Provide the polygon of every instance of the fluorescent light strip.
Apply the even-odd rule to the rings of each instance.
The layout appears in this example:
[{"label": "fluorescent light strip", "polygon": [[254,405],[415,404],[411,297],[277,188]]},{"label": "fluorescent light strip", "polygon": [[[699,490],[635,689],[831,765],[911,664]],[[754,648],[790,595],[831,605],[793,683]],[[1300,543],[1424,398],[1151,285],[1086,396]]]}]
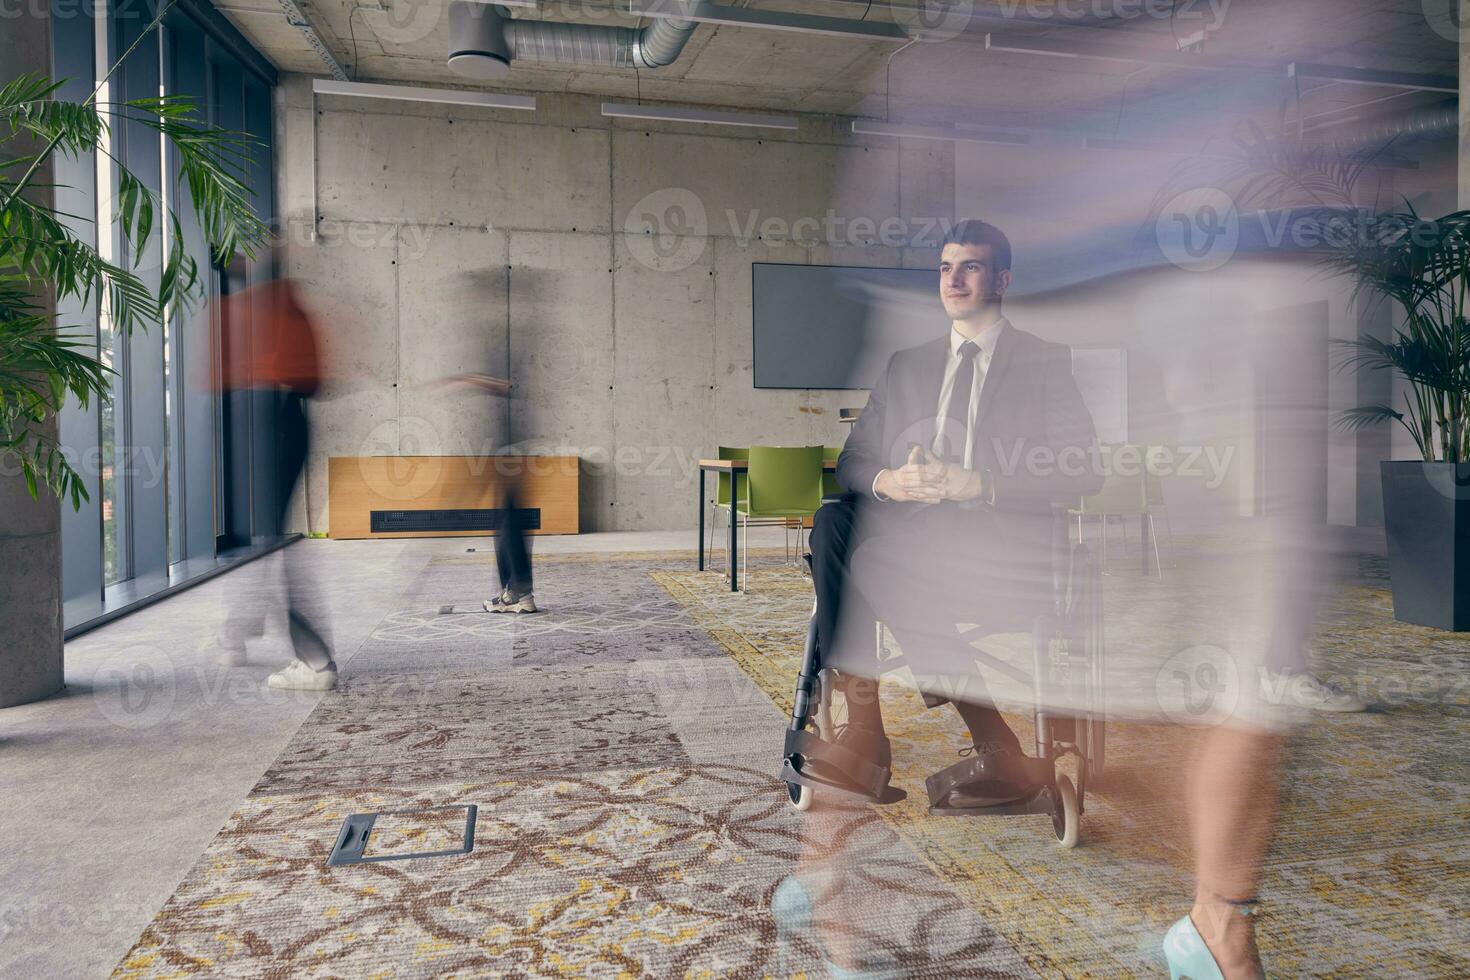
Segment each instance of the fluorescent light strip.
[{"label": "fluorescent light strip", "polygon": [[715,24],[884,41],[903,42],[911,39],[900,24],[880,21],[869,22],[846,18],[741,8],[704,2],[686,4],[673,0],[629,0],[627,13],[634,17],[673,18]]},{"label": "fluorescent light strip", "polygon": [[[1132,152],[1205,159],[1231,160],[1238,163],[1243,159],[1240,155],[1221,152],[1211,152],[1179,141],[1084,137],[1082,141],[1082,148],[1090,150]],[[1391,170],[1417,170],[1421,168],[1417,161],[1378,154],[1374,156],[1371,165],[1376,168]]]},{"label": "fluorescent light strip", "polygon": [[1083,149],[1149,153],[1189,157],[1200,157],[1222,159],[1240,159],[1227,154],[1206,152],[1202,147],[1181,141],[1166,140],[1095,137],[1090,136],[1082,138]]},{"label": "fluorescent light strip", "polygon": [[617,103],[602,103],[601,114],[606,117],[694,123],[787,130],[798,130],[798,118],[793,116],[773,115],[693,109],[664,106],[651,106]]},{"label": "fluorescent light strip", "polygon": [[497,94],[464,90],[341,81],[317,78],[313,80],[313,94],[463,105],[490,108],[536,111],[536,97]]},{"label": "fluorescent light strip", "polygon": [[893,124],[873,121],[853,120],[850,130],[857,135],[871,135],[942,141],[1002,145],[1027,145],[1032,141],[1028,135],[970,130],[962,130],[941,126],[924,126]]},{"label": "fluorescent light strip", "polygon": [[1418,74],[1412,73],[1294,62],[1287,66],[1287,77],[1320,79],[1351,84],[1372,85],[1420,91],[1426,91],[1459,94],[1459,80],[1452,76]]},{"label": "fluorescent light strip", "polygon": [[1238,71],[1264,73],[1261,69],[1227,63],[1203,56],[1171,51],[1123,46],[1112,43],[1078,42],[1042,37],[1020,37],[987,33],[985,40],[986,48],[995,51],[1069,58],[1076,58],[1146,64],[1204,71]]}]

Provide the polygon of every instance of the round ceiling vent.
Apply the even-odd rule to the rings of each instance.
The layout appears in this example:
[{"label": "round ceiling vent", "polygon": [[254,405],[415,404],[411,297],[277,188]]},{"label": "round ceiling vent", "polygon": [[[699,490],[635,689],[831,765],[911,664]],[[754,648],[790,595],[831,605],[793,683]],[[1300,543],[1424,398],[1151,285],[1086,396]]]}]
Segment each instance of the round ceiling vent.
[{"label": "round ceiling vent", "polygon": [[479,80],[494,80],[509,76],[511,58],[504,31],[504,18],[499,8],[491,4],[474,2],[467,0],[453,0],[449,7],[449,40],[448,63],[452,71],[463,77]]}]

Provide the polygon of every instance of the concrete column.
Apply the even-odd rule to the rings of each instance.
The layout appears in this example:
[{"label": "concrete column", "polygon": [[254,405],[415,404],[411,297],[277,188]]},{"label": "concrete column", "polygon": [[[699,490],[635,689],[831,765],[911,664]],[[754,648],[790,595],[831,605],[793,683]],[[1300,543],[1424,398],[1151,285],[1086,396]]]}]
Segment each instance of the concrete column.
[{"label": "concrete column", "polygon": [[[60,513],[58,500],[42,488],[38,500],[32,500],[13,458],[0,464],[0,613],[5,629],[0,644],[0,708],[38,700],[57,693],[63,686]],[[26,5],[23,14],[6,19],[0,33],[0,85],[26,72],[50,73],[50,14],[37,14],[37,5]],[[52,181],[51,168],[45,167],[32,179],[40,185]],[[42,189],[32,194],[32,199],[49,205],[50,191]],[[6,149],[27,152],[13,140]],[[47,434],[55,437],[54,418]]]},{"label": "concrete column", "polygon": [[1459,7],[1460,42],[1459,51],[1459,98],[1458,207],[1462,209],[1470,208],[1470,0],[1460,0]]}]

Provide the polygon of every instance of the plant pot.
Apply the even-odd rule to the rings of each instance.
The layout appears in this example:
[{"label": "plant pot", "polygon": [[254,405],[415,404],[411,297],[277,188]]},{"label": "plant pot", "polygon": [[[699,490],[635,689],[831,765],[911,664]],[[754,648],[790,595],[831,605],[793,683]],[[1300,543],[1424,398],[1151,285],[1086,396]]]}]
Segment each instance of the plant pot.
[{"label": "plant pot", "polygon": [[1381,463],[1384,512],[1395,619],[1399,621],[1454,631],[1470,630],[1470,463],[1407,461],[1385,461]]}]

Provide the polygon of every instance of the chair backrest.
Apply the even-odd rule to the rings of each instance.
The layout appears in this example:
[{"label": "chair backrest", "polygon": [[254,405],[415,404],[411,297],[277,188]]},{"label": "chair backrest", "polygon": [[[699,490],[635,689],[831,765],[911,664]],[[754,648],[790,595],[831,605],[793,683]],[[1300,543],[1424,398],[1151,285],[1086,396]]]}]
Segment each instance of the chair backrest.
[{"label": "chair backrest", "polygon": [[1102,486],[1097,494],[1081,498],[1079,510],[1087,514],[1139,514],[1146,510],[1143,471],[1131,472],[1127,474],[1110,473],[1106,475]]},{"label": "chair backrest", "polygon": [[1145,458],[1145,501],[1148,506],[1155,507],[1165,506],[1161,474],[1165,468],[1165,460],[1163,456],[1166,447],[1156,445],[1147,447]]},{"label": "chair backrest", "polygon": [[[823,476],[823,496],[839,496],[843,491],[837,480],[835,473],[828,473],[824,471]],[[834,463],[840,455],[843,447],[826,446],[823,451],[823,463]]]},{"label": "chair backrest", "polygon": [[[729,473],[718,473],[717,480],[715,502],[716,506],[729,506],[731,479]],[[717,458],[721,460],[747,460],[749,456],[749,447],[733,447],[719,446],[717,452]],[[748,481],[742,481],[742,500],[748,499]]]},{"label": "chair backrest", "polygon": [[790,516],[814,513],[820,507],[823,489],[822,466],[824,447],[776,447],[754,446],[749,449],[749,468],[747,474],[749,515]]}]

